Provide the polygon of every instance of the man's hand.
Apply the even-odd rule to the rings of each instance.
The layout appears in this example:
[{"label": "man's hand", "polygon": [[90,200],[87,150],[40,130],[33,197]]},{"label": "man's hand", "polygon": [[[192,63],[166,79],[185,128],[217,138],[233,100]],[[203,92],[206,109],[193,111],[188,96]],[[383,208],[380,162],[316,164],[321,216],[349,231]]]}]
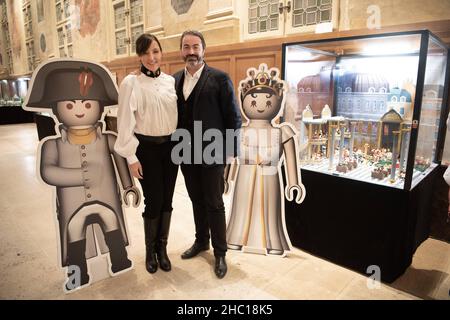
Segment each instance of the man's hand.
[{"label": "man's hand", "polygon": [[135,177],[139,179],[143,179],[143,170],[141,165],[139,161],[136,162],[132,164],[129,164],[129,167],[133,177]]}]

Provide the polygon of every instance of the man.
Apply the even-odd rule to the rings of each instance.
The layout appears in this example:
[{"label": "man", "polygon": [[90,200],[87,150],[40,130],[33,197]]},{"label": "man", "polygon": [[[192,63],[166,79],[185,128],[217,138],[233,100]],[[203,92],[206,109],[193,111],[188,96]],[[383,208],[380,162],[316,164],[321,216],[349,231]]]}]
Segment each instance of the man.
[{"label": "man", "polygon": [[[209,129],[219,130],[222,134],[224,145],[227,145],[226,136],[226,130],[231,129],[235,130],[241,128],[241,116],[236,101],[232,81],[226,73],[208,66],[204,61],[204,57],[206,45],[203,35],[197,31],[186,31],[181,35],[180,48],[182,57],[186,64],[184,69],[175,74],[176,87],[178,98],[178,128],[186,129],[194,141],[194,130],[201,123],[202,133]],[[214,272],[220,280],[226,275],[227,269],[225,258],[227,249],[225,211],[222,195],[224,191],[224,170],[226,160],[236,156],[236,144],[230,154],[224,153],[219,159],[211,163],[202,158],[205,144],[193,141],[191,145],[191,161],[180,164],[189,196],[192,201],[196,234],[196,239],[193,245],[181,255],[182,259],[193,258],[201,252],[209,249],[209,243],[210,233],[214,250],[215,262]],[[192,159],[202,159],[199,163]]]}]

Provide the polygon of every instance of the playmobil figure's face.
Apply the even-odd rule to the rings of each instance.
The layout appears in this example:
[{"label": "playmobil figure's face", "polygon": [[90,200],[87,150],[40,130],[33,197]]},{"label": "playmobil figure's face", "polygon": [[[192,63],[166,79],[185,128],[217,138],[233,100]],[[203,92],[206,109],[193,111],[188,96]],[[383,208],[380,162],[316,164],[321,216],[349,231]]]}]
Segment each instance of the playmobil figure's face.
[{"label": "playmobil figure's face", "polygon": [[82,127],[91,126],[95,124],[100,119],[101,115],[101,110],[100,105],[98,101],[90,100],[71,100],[69,101],[62,101],[57,103],[57,116],[60,122],[69,127]]},{"label": "playmobil figure's face", "polygon": [[280,109],[281,105],[281,97],[275,95],[275,93],[268,90],[268,92],[258,92],[254,91],[249,93],[244,97],[243,104],[243,110],[246,116],[251,120],[272,120],[278,113]]}]

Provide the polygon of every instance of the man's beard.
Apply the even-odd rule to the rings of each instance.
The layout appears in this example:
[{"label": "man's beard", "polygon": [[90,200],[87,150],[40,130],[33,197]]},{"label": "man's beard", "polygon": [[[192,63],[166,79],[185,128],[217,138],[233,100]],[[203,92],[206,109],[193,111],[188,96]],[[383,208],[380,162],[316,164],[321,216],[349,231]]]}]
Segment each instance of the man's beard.
[{"label": "man's beard", "polygon": [[198,56],[200,55],[191,54],[193,55],[188,55],[184,57],[185,64],[186,63],[187,63],[191,65],[194,65],[201,64],[203,61],[202,57]]}]

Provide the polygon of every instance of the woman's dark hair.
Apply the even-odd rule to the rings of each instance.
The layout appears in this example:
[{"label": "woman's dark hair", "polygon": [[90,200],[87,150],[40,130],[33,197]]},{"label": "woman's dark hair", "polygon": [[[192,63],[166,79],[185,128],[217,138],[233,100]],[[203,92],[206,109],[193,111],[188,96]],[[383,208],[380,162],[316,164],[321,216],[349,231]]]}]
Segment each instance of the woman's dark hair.
[{"label": "woman's dark hair", "polygon": [[199,38],[200,38],[202,44],[203,50],[206,48],[206,43],[203,36],[201,32],[194,30],[186,30],[188,31],[184,31],[181,37],[180,42],[180,50],[182,47],[182,45],[184,37],[188,35],[195,36]]},{"label": "woman's dark hair", "polygon": [[136,53],[139,57],[145,54],[153,41],[156,41],[162,53],[162,48],[160,43],[156,36],[153,35],[148,33],[144,33],[137,38],[136,43]]}]

